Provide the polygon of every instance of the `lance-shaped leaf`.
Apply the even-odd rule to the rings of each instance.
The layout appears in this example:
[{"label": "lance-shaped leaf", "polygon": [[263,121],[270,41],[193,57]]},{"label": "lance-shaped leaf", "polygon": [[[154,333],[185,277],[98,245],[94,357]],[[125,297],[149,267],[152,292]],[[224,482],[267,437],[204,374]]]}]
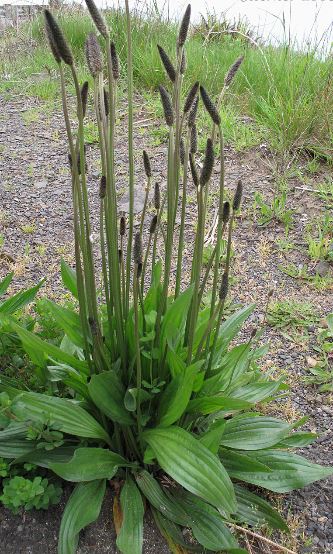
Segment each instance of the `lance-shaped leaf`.
[{"label": "lance-shaped leaf", "polygon": [[255,403],[260,402],[265,399],[269,397],[283,387],[280,381],[268,381],[264,382],[256,382],[250,383],[234,390],[230,394],[231,397],[241,399],[250,402]]},{"label": "lance-shaped leaf", "polygon": [[76,486],[67,503],[62,517],[59,536],[58,547],[58,554],[75,554],[78,542],[80,531],[98,518],[105,493],[105,480],[99,480],[86,483],[81,483]]},{"label": "lance-shaped leaf", "polygon": [[133,420],[130,414],[126,409],[124,405],[125,390],[118,376],[114,371],[110,370],[110,371],[98,374],[99,375],[93,375],[88,386],[89,393],[96,406],[108,417],[114,421],[124,425],[129,425],[133,424]]},{"label": "lance-shaped leaf", "polygon": [[213,396],[211,397],[201,397],[193,399],[189,403],[186,411],[189,413],[196,413],[205,415],[220,411],[236,411],[250,408],[253,405],[247,401],[235,399],[225,396]]},{"label": "lance-shaped leaf", "polygon": [[13,412],[19,419],[36,421],[41,423],[50,422],[56,425],[59,431],[81,437],[100,439],[110,444],[110,439],[108,435],[101,425],[87,412],[77,404],[69,400],[56,397],[52,397],[37,393],[29,392],[24,392],[14,398],[12,406]]},{"label": "lance-shaped leaf", "polygon": [[172,554],[188,554],[188,552],[195,552],[202,553],[202,547],[198,545],[190,544],[185,542],[181,527],[176,524],[163,516],[157,509],[151,508],[152,513],[156,524],[160,532],[167,542]]},{"label": "lance-shaped leaf", "polygon": [[258,450],[268,448],[275,445],[289,434],[291,426],[277,418],[260,416],[256,417],[235,417],[227,421],[221,441],[221,445],[231,448],[242,450]]},{"label": "lance-shaped leaf", "polygon": [[201,500],[196,498],[191,495],[185,495],[181,501],[182,505],[189,515],[190,526],[194,536],[202,546],[212,551],[235,552],[235,549],[239,549],[239,545],[225,524],[221,516],[216,509]]},{"label": "lance-shaped leaf", "polygon": [[187,406],[191,396],[193,388],[195,376],[198,370],[197,365],[192,365],[185,368],[183,372],[179,374],[173,379],[171,381],[162,394],[159,406],[158,420],[160,426],[169,426],[176,422],[183,414]]},{"label": "lance-shaped leaf", "polygon": [[56,346],[41,339],[36,334],[32,333],[13,322],[11,324],[12,329],[18,334],[24,348],[31,358],[34,363],[40,367],[44,367],[46,365],[46,361],[50,358],[65,363],[83,373],[88,375],[89,373],[88,365],[86,361],[79,360],[75,357],[65,352]]},{"label": "lance-shaped leaf", "polygon": [[128,462],[120,455],[109,450],[98,448],[80,448],[76,449],[71,460],[64,463],[50,463],[49,468],[63,479],[74,482],[91,481],[99,479],[111,479],[116,473],[119,466],[124,467],[135,467],[135,465]]},{"label": "lance-shaped leaf", "polygon": [[272,508],[268,502],[243,487],[238,485],[234,485],[238,505],[236,513],[234,517],[241,523],[245,523],[254,527],[266,524],[274,529],[278,529],[289,532],[289,528],[284,520],[276,510]]},{"label": "lance-shaped leaf", "polygon": [[[45,279],[42,279],[39,284],[31,288],[17,293],[6,300],[0,304],[0,315],[8,316],[14,313],[32,301],[35,297],[38,291],[45,281]],[[1,285],[4,286],[2,281]]]},{"label": "lance-shaped leaf", "polygon": [[161,331],[161,351],[164,352],[165,345],[168,344],[172,349],[176,349],[180,338],[184,331],[187,314],[192,299],[193,291],[193,286],[190,286],[171,303],[167,310],[162,322]]},{"label": "lance-shaped leaf", "polygon": [[84,344],[83,333],[82,334],[81,322],[79,314],[74,311],[64,307],[58,305],[50,300],[46,299],[45,303],[58,325],[62,328],[70,340],[78,347],[83,348]]},{"label": "lance-shaped leaf", "polygon": [[76,272],[66,263],[64,259],[61,259],[61,274],[63,282],[65,286],[72,294],[77,300],[78,298],[78,292]]},{"label": "lance-shaped leaf", "polygon": [[143,536],[143,522],[144,508],[141,495],[134,481],[129,476],[127,478],[121,492],[120,501],[123,518],[122,525],[117,540],[117,546],[122,554],[142,554]]},{"label": "lance-shaped leaf", "polygon": [[38,448],[37,442],[35,449],[16,458],[12,463],[18,464],[26,462],[29,462],[41,467],[49,468],[51,463],[63,463],[67,462],[72,458],[74,453],[77,448],[77,445],[63,446],[49,450]]},{"label": "lance-shaped leaf", "polygon": [[14,275],[14,272],[10,272],[0,283],[0,296],[4,295],[12,280]]},{"label": "lance-shaped leaf", "polygon": [[253,470],[249,471],[246,467],[236,469],[231,467],[224,452],[223,459],[230,476],[236,479],[260,486],[271,491],[281,493],[288,492],[302,487],[329,476],[333,474],[333,468],[321,466],[313,463],[298,455],[287,452],[280,452],[276,450],[264,450],[256,452],[247,452],[247,458],[256,463],[262,464],[270,469],[270,473]]},{"label": "lance-shaped leaf", "polygon": [[37,443],[33,441],[28,441],[22,438],[8,438],[10,439],[0,441],[0,457],[12,459],[12,458],[16,458],[26,454],[32,451],[36,448]]},{"label": "lance-shaped leaf", "polygon": [[169,495],[167,491],[163,490],[156,479],[150,474],[144,470],[136,474],[136,481],[144,496],[148,499],[149,503],[162,513],[165,517],[174,522],[183,526],[187,526],[189,518],[184,510],[174,498]]},{"label": "lance-shaped leaf", "polygon": [[236,508],[236,503],[233,486],[227,473],[217,457],[197,439],[185,430],[178,427],[170,427],[168,428],[158,428],[143,432],[143,438],[153,450],[161,468],[186,489],[227,513],[233,513]]}]

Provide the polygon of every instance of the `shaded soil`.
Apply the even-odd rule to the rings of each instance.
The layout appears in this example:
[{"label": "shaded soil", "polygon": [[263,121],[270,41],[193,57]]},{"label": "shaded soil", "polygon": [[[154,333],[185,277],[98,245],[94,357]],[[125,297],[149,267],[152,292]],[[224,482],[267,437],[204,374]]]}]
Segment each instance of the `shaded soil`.
[{"label": "shaded soil", "polygon": [[[53,111],[36,100],[21,98],[7,100],[0,97],[0,233],[5,238],[0,257],[0,277],[14,269],[16,277],[12,290],[32,284],[47,275],[43,294],[61,299],[65,294],[60,278],[59,269],[61,256],[73,263],[72,219],[70,183],[64,127],[60,107]],[[235,303],[257,302],[257,309],[244,332],[247,337],[263,318],[268,291],[274,288],[274,301],[290,299],[309,302],[320,319],[332,311],[332,282],[327,280],[324,287],[318,289],[305,280],[295,280],[280,269],[294,263],[297,268],[307,265],[314,275],[315,266],[308,258],[304,236],[306,225],[324,211],[324,204],[312,192],[297,189],[305,184],[296,175],[288,178],[289,194],[287,208],[293,209],[293,224],[287,237],[293,248],[286,251],[279,248],[279,239],[285,239],[284,227],[276,222],[260,227],[253,211],[254,192],[263,192],[267,201],[272,198],[275,186],[275,159],[265,147],[239,152],[226,146],[226,187],[232,193],[239,178],[243,180],[245,190],[243,207],[234,236],[233,282],[231,295]],[[313,350],[316,340],[316,326],[302,329],[303,340],[289,341],[274,327],[267,327],[262,340],[271,344],[270,354],[263,361],[263,370],[283,375],[292,388],[288,399],[269,407],[270,413],[278,414],[292,422],[304,413],[310,416],[306,427],[320,434],[317,443],[303,451],[312,460],[326,465],[332,463],[333,427],[333,395],[319,393],[316,388],[303,383],[308,356],[316,356]],[[324,554],[333,553],[332,478],[283,496],[280,509],[287,515],[295,540],[291,543],[295,551]],[[63,504],[45,513],[27,513],[23,519],[0,508],[0,538],[4,553],[56,553],[56,538]],[[135,117],[135,152],[137,171],[137,210],[142,209],[145,182],[141,157],[143,147],[149,151],[155,179],[165,188],[165,144],[153,147],[149,141],[151,120],[142,99],[138,99]],[[101,520],[84,531],[78,552],[113,553],[114,536],[111,523],[110,500],[104,506]],[[98,193],[100,173],[97,144],[88,146],[88,186],[91,205],[93,238],[98,243]],[[190,183],[184,257],[185,272],[182,281],[186,285],[196,219],[195,191]],[[119,131],[117,142],[117,182],[124,209],[128,176],[126,142]],[[150,522],[147,527],[145,553],[170,552]],[[306,188],[314,188],[325,177],[325,168],[319,168],[317,175],[306,174],[301,161],[299,168],[307,178]],[[217,166],[209,200],[211,221],[214,215],[217,199]],[[268,552],[267,547],[256,546],[255,552]]]}]

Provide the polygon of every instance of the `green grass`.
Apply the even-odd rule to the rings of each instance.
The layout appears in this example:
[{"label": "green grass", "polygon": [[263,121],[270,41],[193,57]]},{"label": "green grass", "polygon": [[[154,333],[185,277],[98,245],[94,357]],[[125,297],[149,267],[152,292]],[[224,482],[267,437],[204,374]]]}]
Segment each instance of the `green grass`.
[{"label": "green grass", "polygon": [[[276,151],[296,149],[310,150],[328,159],[333,157],[333,82],[330,78],[333,65],[333,57],[321,62],[313,51],[299,53],[289,47],[255,46],[241,38],[224,34],[214,40],[204,42],[203,34],[196,30],[187,46],[188,62],[185,89],[196,80],[200,81],[212,95],[217,95],[221,90],[225,73],[238,56],[245,54],[245,60],[226,99],[228,118],[226,128],[230,139],[240,148],[257,145],[265,128],[267,140]],[[21,41],[33,42],[14,58],[6,55],[15,39],[14,35],[5,35],[0,44],[0,72],[7,76],[0,84],[0,92],[11,89],[27,95],[35,95],[43,99],[59,98],[59,92],[56,76],[56,67],[45,41],[42,17],[21,30]],[[133,23],[134,81],[138,91],[152,91],[166,80],[156,46],[159,42],[172,57],[176,38],[176,25],[168,24],[153,14],[144,18],[134,14]],[[66,11],[59,14],[60,23],[70,43],[79,66],[80,78],[89,78],[84,59],[84,43],[88,32],[93,31],[93,24],[86,13]],[[126,65],[126,43],[124,13],[115,10],[108,16],[122,66]],[[254,119],[252,125],[246,125],[239,120],[242,113]]]}]

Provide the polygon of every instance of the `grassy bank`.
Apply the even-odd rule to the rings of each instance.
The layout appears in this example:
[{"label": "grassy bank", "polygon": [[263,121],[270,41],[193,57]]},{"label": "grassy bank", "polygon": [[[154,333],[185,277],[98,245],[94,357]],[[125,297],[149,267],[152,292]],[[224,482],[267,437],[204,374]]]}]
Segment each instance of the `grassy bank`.
[{"label": "grassy bank", "polygon": [[[244,54],[245,60],[230,93],[226,97],[225,117],[229,138],[239,142],[239,146],[248,146],[266,138],[274,150],[306,150],[330,160],[333,155],[333,83],[332,78],[333,58],[321,62],[314,51],[301,53],[283,45],[279,47],[263,46],[236,34],[223,33],[213,40],[205,40],[201,30],[194,29],[188,45],[188,58],[187,85],[198,79],[213,94],[217,95],[221,89],[226,71],[237,57]],[[58,85],[55,76],[55,64],[46,46],[41,18],[20,30],[20,37],[5,35],[0,44],[1,59],[0,68],[3,75],[0,90],[12,90],[30,95],[36,95],[44,99],[51,99],[58,96]],[[177,28],[153,15],[144,18],[135,14],[133,24],[134,73],[135,84],[138,90],[153,91],[165,78],[156,46],[158,42],[172,55]],[[92,31],[92,24],[88,16],[81,12],[66,12],[58,15],[79,64],[81,77],[89,77],[84,61],[84,43],[88,32]],[[122,65],[126,65],[126,41],[124,15],[118,11],[108,15]],[[243,114],[253,118],[251,130],[245,131],[239,119]],[[233,130],[233,126],[240,126],[241,132]]]}]

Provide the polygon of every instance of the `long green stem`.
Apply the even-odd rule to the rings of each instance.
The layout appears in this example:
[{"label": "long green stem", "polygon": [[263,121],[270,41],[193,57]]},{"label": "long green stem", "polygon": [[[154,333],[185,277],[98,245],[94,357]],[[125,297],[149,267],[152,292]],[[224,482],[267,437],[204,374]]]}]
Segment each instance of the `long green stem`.
[{"label": "long green stem", "polygon": [[142,235],[145,218],[146,213],[147,209],[148,202],[150,189],[151,185],[151,179],[152,178],[148,177],[147,182],[145,195],[144,204],[141,217],[140,228],[140,232]]},{"label": "long green stem", "polygon": [[182,201],[181,216],[181,221],[179,233],[178,253],[177,260],[176,284],[175,289],[175,299],[179,294],[181,281],[183,260],[184,236],[185,223],[186,211],[187,189],[187,184],[188,168],[189,158],[190,140],[191,130],[189,127],[187,134],[186,140],[183,173]]},{"label": "long green stem", "polygon": [[137,398],[137,419],[138,433],[141,443],[141,435],[142,429],[141,416],[140,395],[142,383],[142,369],[141,362],[140,341],[139,318],[139,309],[138,305],[139,297],[139,287],[138,268],[136,264],[135,266],[133,280],[133,298],[134,320],[135,349],[136,351],[136,376]]},{"label": "long green stem", "polygon": [[132,42],[131,20],[128,0],[125,0],[125,4],[127,28],[127,75],[128,79],[127,83],[128,93],[128,145],[129,167],[129,224],[127,250],[126,277],[126,306],[125,319],[128,312],[129,306],[131,267],[131,259],[134,222],[134,158],[133,135],[133,65]]}]

